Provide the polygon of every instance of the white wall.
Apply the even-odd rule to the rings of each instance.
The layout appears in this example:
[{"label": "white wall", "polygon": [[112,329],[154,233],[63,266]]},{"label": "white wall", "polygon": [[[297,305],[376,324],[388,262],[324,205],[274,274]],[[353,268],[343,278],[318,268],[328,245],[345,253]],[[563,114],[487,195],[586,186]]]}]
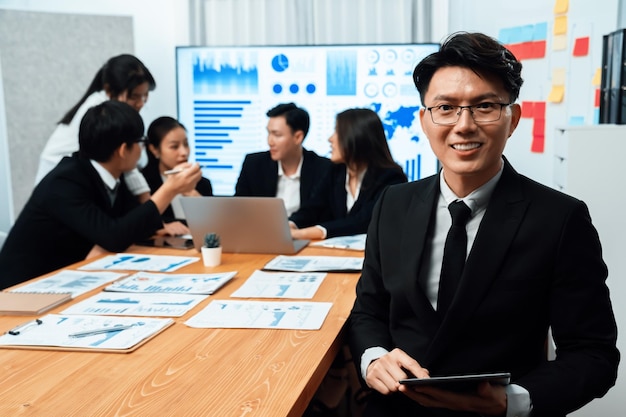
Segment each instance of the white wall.
[{"label": "white wall", "polygon": [[[175,46],[189,44],[189,2],[180,0],[15,0],[0,0],[0,9],[5,9],[38,12],[124,16],[132,16],[134,25],[134,35],[135,55],[149,68],[157,83],[157,89],[151,94],[148,102],[141,113],[145,121],[149,122],[162,115],[176,116],[175,55]],[[67,111],[63,108],[60,112]]]}]

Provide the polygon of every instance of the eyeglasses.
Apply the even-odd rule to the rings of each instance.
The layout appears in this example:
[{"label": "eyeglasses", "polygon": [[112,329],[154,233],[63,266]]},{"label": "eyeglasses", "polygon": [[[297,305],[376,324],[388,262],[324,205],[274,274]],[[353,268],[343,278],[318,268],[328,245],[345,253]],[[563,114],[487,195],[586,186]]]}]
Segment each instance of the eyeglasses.
[{"label": "eyeglasses", "polygon": [[427,107],[425,108],[430,112],[433,123],[441,125],[453,125],[457,123],[464,109],[468,109],[473,119],[477,123],[486,123],[498,121],[500,119],[503,107],[511,105],[513,103],[497,103],[485,102],[479,104],[467,106],[458,106],[445,104],[437,106]]}]

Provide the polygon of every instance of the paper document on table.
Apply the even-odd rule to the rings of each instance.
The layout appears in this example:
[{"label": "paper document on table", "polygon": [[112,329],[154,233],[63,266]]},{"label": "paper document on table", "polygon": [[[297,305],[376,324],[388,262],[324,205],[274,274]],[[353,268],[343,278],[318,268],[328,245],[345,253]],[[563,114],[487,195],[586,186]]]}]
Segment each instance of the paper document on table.
[{"label": "paper document on table", "polygon": [[70,270],[63,270],[55,274],[37,281],[35,281],[10,291],[11,292],[46,293],[70,293],[74,298],[108,283],[127,275],[124,273],[102,271],[98,272],[89,272]]},{"label": "paper document on table", "polygon": [[119,352],[129,352],[135,349],[144,342],[174,323],[173,319],[165,318],[119,317],[88,315],[75,315],[49,314],[37,320],[20,325],[16,331],[11,330],[0,337],[0,347],[7,348],[17,348],[104,351]]},{"label": "paper document on table", "polygon": [[263,269],[270,271],[310,272],[357,272],[361,271],[364,259],[363,257],[348,257],[326,256],[291,256],[279,255],[266,264]]},{"label": "paper document on table", "polygon": [[292,302],[278,301],[274,302],[254,301],[215,300],[197,314],[185,322],[187,326],[198,328],[252,328],[285,329],[316,330],[321,327],[333,303],[323,302]]},{"label": "paper document on table", "polygon": [[318,246],[337,249],[343,249],[361,251],[365,251],[366,234],[357,234],[359,235],[345,236],[341,236],[327,239],[311,243],[310,246]]},{"label": "paper document on table", "polygon": [[172,272],[189,264],[199,261],[199,257],[172,256],[124,253],[119,253],[114,255],[110,255],[83,266],[78,269],[83,270],[130,270],[143,271],[166,272]]},{"label": "paper document on table", "polygon": [[207,274],[166,274],[143,272],[139,272],[121,280],[115,282],[105,288],[105,291],[140,293],[169,293],[192,294],[212,294],[233,278],[237,273],[237,271]]},{"label": "paper document on table", "polygon": [[326,273],[307,273],[273,272],[266,272],[255,270],[239,289],[232,293],[230,297],[247,298],[281,298],[312,299],[326,276]]},{"label": "paper document on table", "polygon": [[171,294],[159,293],[131,293],[109,292],[101,292],[95,295],[73,305],[62,311],[63,314],[85,314],[137,316],[166,317],[180,317],[186,313],[207,297],[206,295]]}]

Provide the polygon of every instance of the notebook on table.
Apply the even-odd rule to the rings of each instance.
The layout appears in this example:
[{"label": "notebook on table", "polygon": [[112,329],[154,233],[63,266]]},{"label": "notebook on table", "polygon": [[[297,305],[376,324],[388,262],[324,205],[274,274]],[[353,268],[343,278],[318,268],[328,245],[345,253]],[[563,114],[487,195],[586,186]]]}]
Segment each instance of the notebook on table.
[{"label": "notebook on table", "polygon": [[38,315],[72,299],[72,293],[33,293],[5,292],[0,292],[0,315]]},{"label": "notebook on table", "polygon": [[217,233],[220,237],[223,252],[232,253],[294,254],[298,252],[308,244],[309,240],[295,240],[291,237],[287,214],[282,199],[273,197],[214,197],[181,197],[181,202],[193,240],[195,248],[200,250],[206,233]]}]

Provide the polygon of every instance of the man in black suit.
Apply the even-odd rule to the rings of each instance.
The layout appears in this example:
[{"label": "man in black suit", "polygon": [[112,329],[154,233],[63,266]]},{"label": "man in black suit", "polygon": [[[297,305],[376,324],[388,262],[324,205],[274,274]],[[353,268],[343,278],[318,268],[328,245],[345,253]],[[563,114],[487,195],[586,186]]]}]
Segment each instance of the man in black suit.
[{"label": "man in black suit", "polygon": [[126,103],[110,100],[88,110],[81,122],[79,133],[79,152],[63,159],[37,186],[11,229],[0,254],[0,288],[5,288],[101,253],[106,251],[121,252],[137,240],[148,238],[164,226],[160,216],[176,195],[193,189],[202,175],[197,164],[181,164],[176,168],[184,168],[181,173],[169,177],[147,202],[140,204],[128,189],[124,180],[124,173],[135,168],[145,142],[143,122],[137,111]]},{"label": "man in black suit", "polygon": [[329,159],[318,155],[314,152],[304,149],[302,145],[309,129],[310,121],[308,112],[292,103],[278,105],[267,112],[269,118],[267,126],[269,151],[249,154],[245,157],[235,189],[235,196],[249,196],[278,197],[283,199],[288,215],[298,210],[300,206],[310,199],[314,185],[319,178],[323,177],[332,165]]},{"label": "man in black suit", "polygon": [[[519,122],[521,110],[516,102],[522,82],[520,62],[494,39],[481,34],[457,33],[445,41],[439,51],[427,57],[414,69],[414,81],[425,106],[420,113],[422,127],[443,167],[440,174],[412,183],[388,187],[379,200],[369,226],[365,260],[350,321],[349,336],[355,363],[371,392],[364,416],[563,416],[602,396],[615,384],[619,355],[616,345],[617,329],[606,283],[607,269],[602,259],[600,242],[585,203],[519,175],[502,155],[506,143]],[[444,244],[451,220],[447,205],[460,199],[472,210],[467,225],[467,256],[456,292],[445,310],[438,303]],[[483,382],[468,391],[410,387],[397,382],[404,378],[495,372],[511,372],[511,384],[504,386]],[[556,347],[556,360],[547,361],[545,344],[550,326]]]}]

